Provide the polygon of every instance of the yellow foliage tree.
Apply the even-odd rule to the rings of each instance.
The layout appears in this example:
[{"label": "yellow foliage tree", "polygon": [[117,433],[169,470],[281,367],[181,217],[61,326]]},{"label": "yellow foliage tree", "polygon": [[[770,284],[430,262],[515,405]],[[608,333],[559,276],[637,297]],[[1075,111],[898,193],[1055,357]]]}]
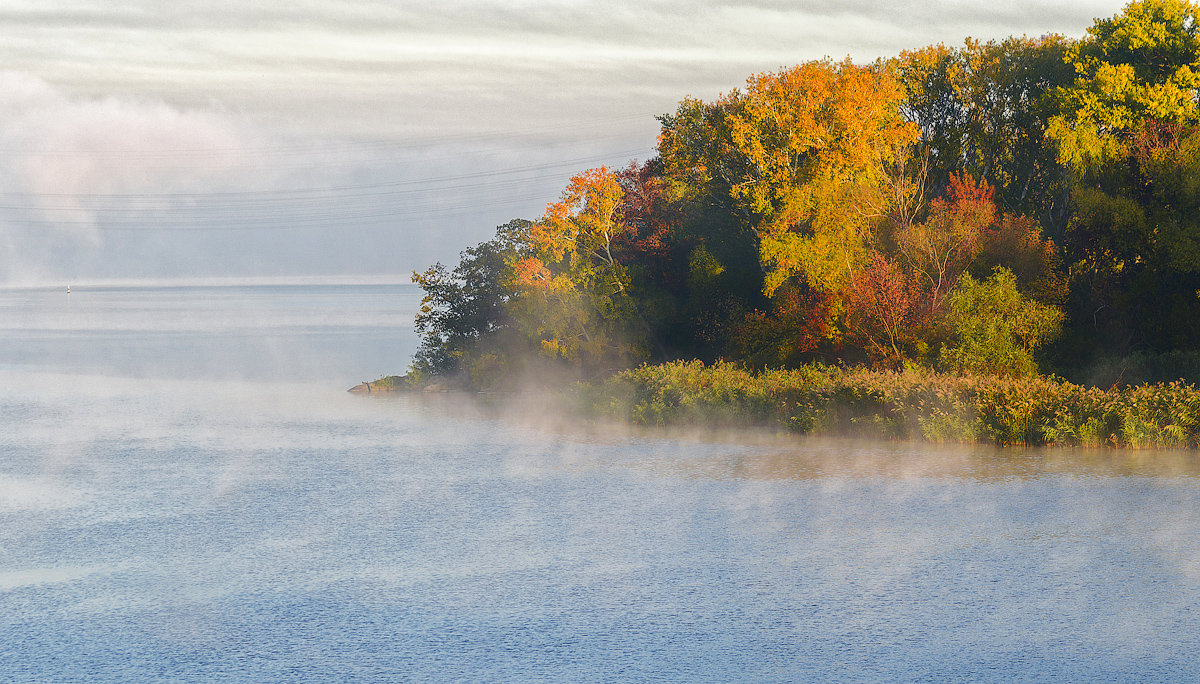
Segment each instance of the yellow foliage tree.
[{"label": "yellow foliage tree", "polygon": [[1058,141],[1062,161],[1081,174],[1095,174],[1107,164],[1127,156],[1128,136],[1149,122],[1193,123],[1200,119],[1200,9],[1188,0],[1143,0],[1128,4],[1122,12],[1109,19],[1099,19],[1088,30],[1088,36],[1068,50],[1067,58],[1078,74],[1073,84],[1059,90],[1063,113],[1051,119],[1047,132]]},{"label": "yellow foliage tree", "polygon": [[675,115],[664,117],[660,145],[665,171],[680,196],[693,199],[707,195],[729,207],[730,215],[741,219],[757,242],[765,295],[770,295],[791,277],[801,277],[810,287],[838,293],[868,254],[864,243],[885,199],[888,167],[907,154],[919,131],[899,115],[904,92],[894,78],[883,69],[826,60],[750,77],[744,91],[733,91],[711,105],[685,99]]}]

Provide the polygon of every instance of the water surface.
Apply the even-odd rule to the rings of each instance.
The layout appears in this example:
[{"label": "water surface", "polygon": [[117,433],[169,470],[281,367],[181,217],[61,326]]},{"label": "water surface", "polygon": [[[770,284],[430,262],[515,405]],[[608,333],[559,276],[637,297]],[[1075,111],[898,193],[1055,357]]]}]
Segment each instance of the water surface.
[{"label": "water surface", "polygon": [[402,369],[415,345],[410,323],[419,293],[408,286],[130,288],[93,291],[0,291],[0,676],[26,681],[235,680],[594,681],[1196,681],[1200,629],[1200,462],[1193,453],[931,447],[842,441],[779,440],[761,435],[681,436],[499,415],[454,396],[360,397],[343,391],[361,380]]}]

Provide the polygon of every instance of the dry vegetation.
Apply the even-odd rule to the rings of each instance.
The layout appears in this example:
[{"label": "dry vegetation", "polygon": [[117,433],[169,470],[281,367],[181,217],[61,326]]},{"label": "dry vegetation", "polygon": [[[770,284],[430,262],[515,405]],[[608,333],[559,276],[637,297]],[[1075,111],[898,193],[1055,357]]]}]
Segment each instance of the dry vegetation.
[{"label": "dry vegetation", "polygon": [[791,370],[776,370],[753,373],[731,363],[704,364],[696,361],[637,367],[582,390],[590,411],[639,424],[677,425],[681,424],[728,425],[779,424],[801,434],[848,435],[936,442],[988,442],[1004,444],[1046,444],[1134,447],[1194,447],[1200,444],[1200,388],[1179,382],[1103,389],[1083,386],[1053,378],[1013,378],[949,375],[926,370],[882,371],[813,365]]}]

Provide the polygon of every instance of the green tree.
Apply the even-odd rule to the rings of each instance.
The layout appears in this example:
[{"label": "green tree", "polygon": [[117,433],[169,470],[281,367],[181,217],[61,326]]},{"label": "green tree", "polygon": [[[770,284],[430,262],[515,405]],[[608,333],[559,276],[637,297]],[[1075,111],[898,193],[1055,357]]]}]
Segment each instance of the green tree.
[{"label": "green tree", "polygon": [[968,274],[963,274],[948,300],[949,309],[946,320],[952,336],[951,341],[942,351],[940,360],[943,367],[952,372],[991,374],[1007,376],[1030,376],[1038,374],[1033,351],[1058,335],[1063,317],[1062,312],[1055,307],[1040,304],[1019,293],[1015,275],[1007,268],[997,267],[990,278],[984,281],[977,281]]},{"label": "green tree", "polygon": [[512,324],[506,307],[517,294],[512,284],[511,264],[516,257],[520,238],[531,222],[518,219],[499,227],[495,238],[460,253],[460,263],[450,272],[439,262],[420,273],[414,272],[411,279],[425,291],[415,321],[415,328],[421,342],[412,364],[414,371],[424,374],[455,377],[470,373],[473,363],[482,352],[497,346],[496,338]]},{"label": "green tree", "polygon": [[1123,11],[1110,19],[1099,19],[1087,30],[1088,36],[1067,51],[1067,59],[1077,72],[1073,83],[1057,91],[1063,113],[1050,119],[1050,134],[1058,141],[1062,161],[1082,176],[1103,176],[1107,165],[1127,159],[1131,134],[1143,128],[1147,122],[1195,123],[1198,116],[1197,88],[1200,84],[1200,28],[1196,6],[1188,0],[1142,0],[1126,5]]},{"label": "green tree", "polygon": [[1099,19],[1068,55],[1077,75],[1073,83],[1058,90],[1062,113],[1050,120],[1049,131],[1059,145],[1061,160],[1076,177],[1072,215],[1064,240],[1072,281],[1073,356],[1095,350],[1120,354],[1136,348],[1162,351],[1179,346],[1195,347],[1200,330],[1200,303],[1194,295],[1200,282],[1200,198],[1196,185],[1200,88],[1200,31],[1197,6],[1185,0],[1145,0],[1131,3],[1111,19]]}]

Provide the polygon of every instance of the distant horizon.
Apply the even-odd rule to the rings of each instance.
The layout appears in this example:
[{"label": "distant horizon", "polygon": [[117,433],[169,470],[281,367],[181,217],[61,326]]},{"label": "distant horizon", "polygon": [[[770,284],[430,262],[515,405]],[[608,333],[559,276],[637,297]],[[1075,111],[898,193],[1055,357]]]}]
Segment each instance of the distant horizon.
[{"label": "distant horizon", "polygon": [[284,286],[409,286],[417,288],[411,281],[410,275],[392,274],[334,274],[330,275],[253,276],[214,276],[165,278],[161,277],[133,278],[83,278],[78,280],[48,281],[0,282],[0,290],[64,290],[69,287],[75,290],[118,288],[227,287]]}]

